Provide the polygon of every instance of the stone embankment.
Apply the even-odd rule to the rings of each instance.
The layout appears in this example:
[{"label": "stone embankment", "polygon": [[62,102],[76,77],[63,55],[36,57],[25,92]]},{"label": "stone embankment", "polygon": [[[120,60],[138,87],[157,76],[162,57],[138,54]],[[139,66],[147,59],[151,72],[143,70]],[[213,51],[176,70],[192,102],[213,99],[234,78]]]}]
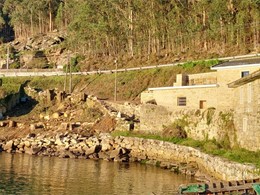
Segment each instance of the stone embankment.
[{"label": "stone embankment", "polygon": [[55,136],[47,136],[31,134],[24,138],[20,138],[0,143],[0,151],[23,153],[34,155],[51,156],[55,156],[63,158],[105,159],[109,161],[132,162],[139,162],[153,164],[162,168],[169,169],[173,171],[183,173],[188,175],[197,176],[202,172],[206,172],[210,175],[222,180],[237,180],[253,178],[257,178],[257,171],[255,167],[251,165],[244,165],[237,163],[227,161],[220,158],[205,154],[196,149],[189,147],[172,144],[168,142],[138,138],[122,137],[113,137],[109,134],[103,133],[97,136],[84,137],[82,135],[67,132],[63,133],[60,133]]}]

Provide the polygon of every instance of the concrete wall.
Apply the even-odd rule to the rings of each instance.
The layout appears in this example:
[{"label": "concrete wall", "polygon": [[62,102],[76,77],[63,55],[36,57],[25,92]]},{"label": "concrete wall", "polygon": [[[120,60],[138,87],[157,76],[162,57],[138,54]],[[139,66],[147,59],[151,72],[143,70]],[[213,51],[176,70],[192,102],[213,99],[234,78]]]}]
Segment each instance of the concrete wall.
[{"label": "concrete wall", "polygon": [[[157,104],[163,106],[169,110],[174,111],[184,109],[199,109],[200,107],[200,101],[206,101],[205,104],[204,108],[213,107],[215,107],[217,104],[218,87],[208,87],[204,88],[186,88],[174,89],[153,91],[143,92],[141,96],[142,102],[143,103],[144,103],[150,100],[155,100]],[[186,97],[186,106],[178,106],[177,101],[178,97]]]},{"label": "concrete wall", "polygon": [[243,85],[239,87],[235,88],[235,93],[233,98],[235,106],[234,107],[235,113],[234,117],[235,125],[237,136],[238,144],[242,147],[251,150],[255,150],[255,151],[260,149],[260,79],[251,82]]}]

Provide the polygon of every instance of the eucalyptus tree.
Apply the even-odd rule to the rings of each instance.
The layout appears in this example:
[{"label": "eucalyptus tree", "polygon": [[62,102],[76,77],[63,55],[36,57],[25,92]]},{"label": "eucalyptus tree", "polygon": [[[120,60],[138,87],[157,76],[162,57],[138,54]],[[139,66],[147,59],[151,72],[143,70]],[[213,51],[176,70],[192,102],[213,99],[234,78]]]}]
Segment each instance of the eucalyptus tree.
[{"label": "eucalyptus tree", "polygon": [[0,31],[4,26],[5,22],[3,10],[4,2],[4,0],[0,0]]},{"label": "eucalyptus tree", "polygon": [[22,0],[6,0],[4,3],[3,10],[5,14],[8,14],[11,19],[10,20],[10,25],[13,26],[15,32],[15,36],[17,37],[22,36],[26,34],[26,28],[24,24],[24,15],[25,17],[24,10],[25,10],[22,3]]}]

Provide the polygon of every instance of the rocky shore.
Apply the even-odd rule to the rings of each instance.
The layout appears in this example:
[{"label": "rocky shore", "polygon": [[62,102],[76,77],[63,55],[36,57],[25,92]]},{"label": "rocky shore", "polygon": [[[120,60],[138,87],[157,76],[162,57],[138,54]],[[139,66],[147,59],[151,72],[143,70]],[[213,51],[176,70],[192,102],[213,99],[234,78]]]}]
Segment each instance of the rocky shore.
[{"label": "rocky shore", "polygon": [[202,172],[207,173],[215,178],[223,180],[238,180],[258,177],[256,167],[249,165],[244,165],[237,163],[227,161],[220,158],[205,154],[196,149],[189,147],[176,145],[168,142],[138,138],[128,137],[113,137],[107,133],[102,133],[98,135],[93,135],[88,137],[69,132],[65,132],[53,136],[30,134],[24,138],[19,138],[8,141],[0,142],[0,151],[3,151],[11,153],[24,153],[32,155],[53,156],[64,158],[104,159],[103,160],[123,162],[138,162],[150,164],[179,173],[194,176],[198,179],[203,180],[207,180],[208,178],[201,174]]}]

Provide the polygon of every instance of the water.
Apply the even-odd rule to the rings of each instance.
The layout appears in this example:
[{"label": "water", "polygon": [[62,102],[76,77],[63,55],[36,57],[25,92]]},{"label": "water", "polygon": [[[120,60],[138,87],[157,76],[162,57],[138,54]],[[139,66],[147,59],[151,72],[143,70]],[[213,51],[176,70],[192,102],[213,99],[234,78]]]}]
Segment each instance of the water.
[{"label": "water", "polygon": [[149,195],[156,194],[176,194],[179,184],[193,182],[189,179],[182,175],[178,175],[173,173],[168,170],[164,170],[153,166],[138,164],[140,163],[131,163],[129,164],[103,161],[99,161],[79,159],[62,159],[54,157],[44,157],[32,156],[24,154],[14,154],[0,153],[0,194],[46,194],[57,195],[61,194],[76,195],[80,195],[87,194],[92,195],[135,194],[145,194]]}]

